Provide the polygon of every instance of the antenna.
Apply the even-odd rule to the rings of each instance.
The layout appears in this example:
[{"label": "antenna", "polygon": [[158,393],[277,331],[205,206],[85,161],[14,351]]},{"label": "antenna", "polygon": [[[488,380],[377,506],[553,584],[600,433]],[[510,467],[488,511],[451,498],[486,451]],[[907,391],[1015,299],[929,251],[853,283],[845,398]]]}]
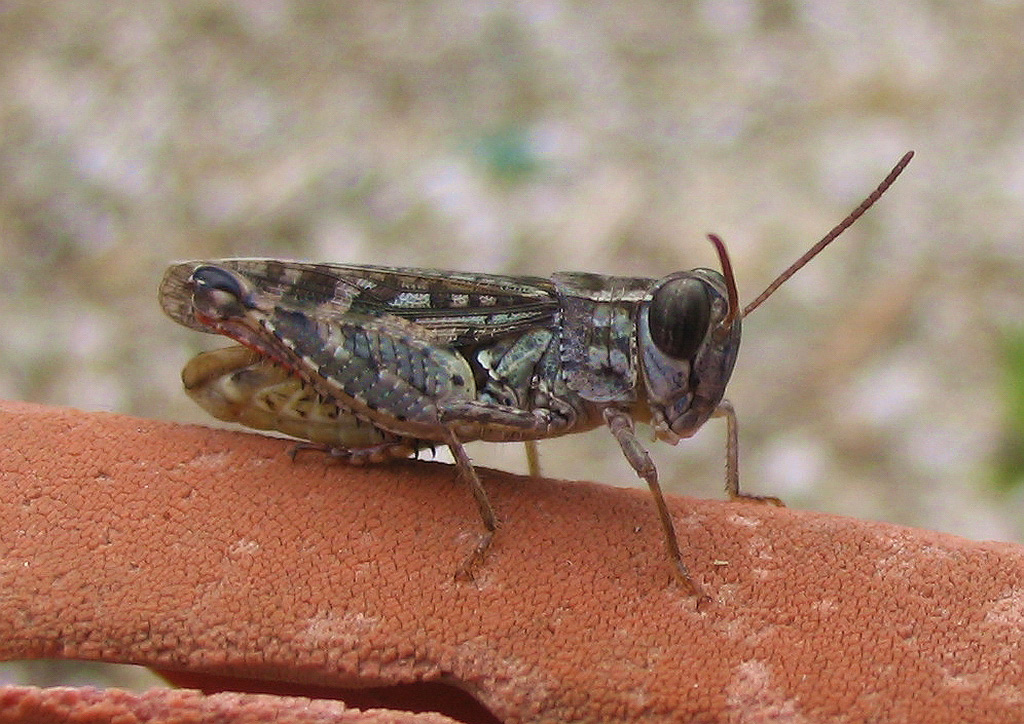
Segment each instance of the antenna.
[{"label": "antenna", "polygon": [[906,167],[914,155],[914,151],[908,151],[870,195],[850,214],[781,274],[755,299],[744,308],[741,316],[746,317],[801,268],[844,231],[848,228],[861,216],[884,194]]},{"label": "antenna", "polygon": [[737,288],[730,260],[724,242],[715,234],[707,234],[708,238],[714,246],[719,257],[722,272],[727,288],[728,313],[719,325],[719,329],[725,330],[726,333],[730,331],[733,322],[739,313],[739,302]]}]

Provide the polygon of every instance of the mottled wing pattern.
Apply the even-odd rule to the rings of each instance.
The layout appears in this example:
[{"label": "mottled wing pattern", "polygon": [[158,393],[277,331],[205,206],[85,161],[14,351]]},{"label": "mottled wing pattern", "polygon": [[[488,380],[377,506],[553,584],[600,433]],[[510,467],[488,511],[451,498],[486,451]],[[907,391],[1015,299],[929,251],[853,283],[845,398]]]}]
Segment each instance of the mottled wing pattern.
[{"label": "mottled wing pattern", "polygon": [[444,270],[337,264],[316,264],[265,259],[225,259],[221,260],[183,262],[168,269],[161,287],[160,298],[164,310],[179,323],[201,331],[210,331],[195,319],[192,311],[189,279],[195,268],[203,264],[214,264],[241,274],[265,297],[287,308],[303,311],[312,321],[330,323],[347,317],[366,318],[395,316],[428,330],[432,342],[459,347],[485,343],[504,336],[538,327],[549,327],[558,323],[559,305],[554,286],[549,279],[453,272]]}]

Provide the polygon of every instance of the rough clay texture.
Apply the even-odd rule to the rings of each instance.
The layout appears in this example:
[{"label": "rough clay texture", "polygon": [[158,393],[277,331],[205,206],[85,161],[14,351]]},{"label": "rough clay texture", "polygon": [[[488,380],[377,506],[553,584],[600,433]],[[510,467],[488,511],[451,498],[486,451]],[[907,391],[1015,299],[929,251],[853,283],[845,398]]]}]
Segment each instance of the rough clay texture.
[{"label": "rough clay texture", "polygon": [[452,719],[433,714],[416,714],[373,711],[362,712],[349,709],[339,702],[275,696],[228,693],[204,695],[198,691],[159,689],[140,694],[114,689],[13,687],[0,687],[0,724],[72,722],[79,724],[99,724],[109,722],[120,724],[208,724],[214,722],[230,722],[234,724],[256,724],[268,722],[279,724],[414,724],[456,724]]},{"label": "rough clay texture", "polygon": [[[493,549],[471,583],[455,581],[454,573],[474,545],[481,527],[472,498],[447,465],[413,462],[359,469],[327,464],[313,453],[290,462],[288,442],[253,435],[10,402],[1,404],[3,443],[0,447],[0,658],[60,657],[145,664],[165,669],[337,686],[443,681],[470,691],[502,721],[842,721],[1017,722],[1024,709],[1024,548],[768,506],[670,498],[688,564],[713,601],[699,608],[670,578],[652,503],[645,492],[591,484],[533,480],[481,470],[503,524]],[[0,714],[26,697],[6,692]]]}]

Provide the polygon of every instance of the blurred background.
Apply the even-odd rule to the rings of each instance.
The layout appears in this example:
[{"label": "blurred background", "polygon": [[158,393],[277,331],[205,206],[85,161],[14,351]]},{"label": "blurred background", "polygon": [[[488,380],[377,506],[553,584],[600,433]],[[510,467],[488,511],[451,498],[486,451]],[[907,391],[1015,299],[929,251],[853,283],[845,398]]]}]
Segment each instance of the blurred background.
[{"label": "blurred background", "polygon": [[[180,390],[179,369],[195,352],[225,344],[163,318],[155,294],[163,269],[175,259],[257,256],[542,275],[561,269],[656,277],[698,266],[717,266],[706,232],[721,234],[728,245],[745,303],[859,203],[908,148],[918,154],[896,186],[860,222],[744,322],[744,342],[728,393],[740,417],[741,477],[746,490],[780,496],[793,507],[913,525],[981,539],[1022,541],[1024,532],[1024,2],[769,0],[568,3],[557,0],[318,3],[96,0],[57,4],[7,0],[0,13],[0,397],[214,425]],[[724,422],[713,420],[691,441],[650,447],[668,491],[700,497],[723,497]],[[623,485],[639,483],[608,433],[597,431],[540,444],[546,475]],[[522,446],[473,444],[469,451],[479,465],[525,472]]]}]

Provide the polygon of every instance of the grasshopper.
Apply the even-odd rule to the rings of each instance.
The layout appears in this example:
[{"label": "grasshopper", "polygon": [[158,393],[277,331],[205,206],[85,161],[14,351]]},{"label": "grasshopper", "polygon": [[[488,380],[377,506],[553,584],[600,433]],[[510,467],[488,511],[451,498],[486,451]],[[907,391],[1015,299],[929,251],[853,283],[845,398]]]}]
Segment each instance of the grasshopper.
[{"label": "grasshopper", "polygon": [[448,445],[458,471],[473,493],[485,531],[470,560],[482,558],[498,526],[497,516],[463,445],[468,441],[527,442],[533,474],[537,471],[534,441],[607,426],[636,473],[649,485],[659,516],[666,550],[676,576],[691,593],[701,595],[684,562],[653,461],[635,433],[634,422],[650,424],[657,439],[673,444],[691,436],[711,417],[726,418],[726,492],[730,498],[782,504],[777,498],[740,492],[736,413],[723,395],[738,353],[742,321],[791,276],[861,216],[890,187],[914,154],[909,151],[856,209],[742,309],[725,244],[710,234],[722,271],[700,268],[653,279],[559,271],[548,278],[467,273],[430,269],[294,262],[271,259],[229,259],[177,263],[167,270],[158,293],[165,313],[184,326],[229,337],[241,344],[200,354],[188,363],[181,374],[187,393],[215,417],[255,428],[281,431],[355,465],[411,456],[425,446]]}]

